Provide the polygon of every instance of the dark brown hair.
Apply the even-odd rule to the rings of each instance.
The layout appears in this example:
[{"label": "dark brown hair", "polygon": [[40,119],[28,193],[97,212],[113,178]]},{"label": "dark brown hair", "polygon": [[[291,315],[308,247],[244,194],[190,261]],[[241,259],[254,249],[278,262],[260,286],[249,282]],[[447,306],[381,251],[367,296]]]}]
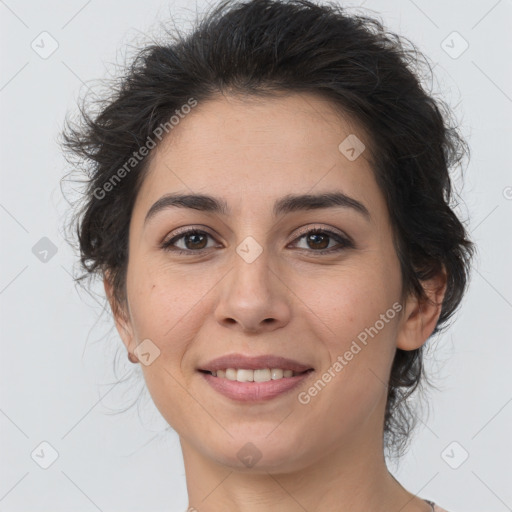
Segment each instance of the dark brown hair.
[{"label": "dark brown hair", "polygon": [[[171,33],[166,41],[148,45],[141,49],[122,75],[109,84],[109,93],[93,104],[100,109],[93,114],[85,102],[80,106],[81,122],[66,121],[62,144],[70,162],[85,167],[86,184],[80,208],[76,209],[70,225],[75,226],[84,274],[76,280],[109,272],[118,304],[126,303],[125,282],[128,257],[128,232],[133,205],[147,168],[148,157],[143,158],[101,199],[97,193],[163,123],[192,98],[201,103],[220,93],[263,96],[280,93],[305,92],[323,96],[336,108],[355,119],[370,136],[374,174],[388,206],[403,278],[403,295],[411,293],[427,301],[422,282],[446,270],[447,288],[435,334],[443,327],[459,305],[467,285],[473,247],[461,222],[453,211],[450,168],[460,165],[470,151],[451,120],[452,115],[445,103],[423,88],[419,74],[424,57],[411,42],[386,30],[378,19],[360,14],[348,14],[345,9],[333,3],[318,5],[305,0],[222,1],[198,22],[190,34]],[[406,398],[417,388],[423,374],[422,348],[410,351],[397,350],[390,377],[384,426],[385,446],[398,453],[404,447],[416,421]]]}]

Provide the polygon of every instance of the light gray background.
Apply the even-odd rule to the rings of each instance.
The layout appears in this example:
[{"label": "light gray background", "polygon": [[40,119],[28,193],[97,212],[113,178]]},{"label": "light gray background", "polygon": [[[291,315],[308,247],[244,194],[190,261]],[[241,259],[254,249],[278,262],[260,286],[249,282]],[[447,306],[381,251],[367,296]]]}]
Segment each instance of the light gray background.
[{"label": "light gray background", "polygon": [[[115,415],[108,414],[130,403],[145,386],[142,380],[116,384],[117,377],[139,369],[125,360],[125,352],[107,314],[100,315],[102,306],[82,292],[78,294],[70,276],[75,258],[62,237],[62,223],[68,210],[58,183],[68,169],[55,142],[65,115],[91,81],[115,72],[112,62],[122,62],[123,47],[158,29],[158,21],[166,19],[170,9],[177,14],[178,24],[192,16],[196,4],[155,0],[114,2],[72,0],[67,2],[0,0],[2,56],[0,86],[2,183],[0,197],[1,255],[0,294],[1,313],[0,400],[0,511],[183,511],[187,504],[184,470],[177,435],[171,432],[145,392],[146,407]],[[512,511],[511,452],[512,389],[510,376],[512,292],[510,264],[511,242],[512,178],[510,171],[512,88],[510,71],[512,4],[511,0],[459,1],[367,1],[363,7],[379,12],[388,27],[412,39],[436,64],[437,88],[455,109],[473,151],[464,186],[462,215],[469,217],[471,234],[479,249],[470,290],[452,328],[434,343],[436,357],[426,362],[442,391],[430,393],[430,412],[414,439],[409,453],[393,472],[406,488],[422,497],[434,500],[451,512]],[[31,250],[45,236],[57,247],[57,253],[43,262]],[[45,60],[31,48],[32,41],[48,51],[51,41],[40,32],[47,31],[58,43],[58,49]],[[45,470],[37,462],[49,461],[51,450],[41,442],[46,441],[59,453],[56,461]],[[120,373],[114,376],[111,363],[118,354]],[[450,467],[461,462],[465,449],[470,457],[457,469]],[[470,46],[459,56],[465,40]],[[206,3],[199,1],[196,8],[201,11]]]}]

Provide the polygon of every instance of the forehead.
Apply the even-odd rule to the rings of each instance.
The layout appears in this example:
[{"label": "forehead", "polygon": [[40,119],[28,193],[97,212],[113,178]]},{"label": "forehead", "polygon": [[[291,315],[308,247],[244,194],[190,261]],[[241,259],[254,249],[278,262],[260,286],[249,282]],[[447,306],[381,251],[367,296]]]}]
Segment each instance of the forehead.
[{"label": "forehead", "polygon": [[[163,194],[171,192],[206,193],[225,198],[233,214],[240,213],[243,205],[262,210],[272,207],[276,199],[291,193],[314,193],[340,191],[369,203],[381,201],[369,160],[369,141],[363,130],[353,121],[337,112],[329,101],[314,95],[304,94],[292,94],[269,98],[245,98],[220,96],[198,105],[182,119],[153,151],[147,172],[136,202],[136,210],[148,210]],[[355,160],[347,158],[344,142],[355,136],[366,148]]]}]

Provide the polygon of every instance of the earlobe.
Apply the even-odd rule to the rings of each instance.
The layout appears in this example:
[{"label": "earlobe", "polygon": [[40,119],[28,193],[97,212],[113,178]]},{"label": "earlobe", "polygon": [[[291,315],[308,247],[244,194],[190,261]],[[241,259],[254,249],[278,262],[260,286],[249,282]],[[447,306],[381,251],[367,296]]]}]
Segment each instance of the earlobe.
[{"label": "earlobe", "polygon": [[417,297],[412,295],[407,299],[402,320],[402,324],[398,333],[397,340],[397,348],[408,351],[418,349],[425,343],[436,327],[441,311],[447,283],[446,273],[443,267],[443,271],[430,280],[422,282],[423,288],[428,300],[421,300]]},{"label": "earlobe", "polygon": [[127,350],[130,351],[133,339],[133,335],[130,323],[125,312],[116,300],[114,296],[112,283],[108,273],[105,273],[103,281],[105,291],[113,316],[116,328]]}]

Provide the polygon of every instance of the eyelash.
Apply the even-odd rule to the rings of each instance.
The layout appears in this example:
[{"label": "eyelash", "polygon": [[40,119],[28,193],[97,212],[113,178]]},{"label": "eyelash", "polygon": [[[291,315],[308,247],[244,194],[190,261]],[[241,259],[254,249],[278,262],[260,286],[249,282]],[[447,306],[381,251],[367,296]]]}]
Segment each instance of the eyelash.
[{"label": "eyelash", "polygon": [[[354,246],[353,242],[348,238],[327,229],[319,228],[313,228],[301,234],[293,241],[298,241],[303,238],[313,234],[325,234],[339,243],[341,247],[320,250],[316,251],[317,250],[300,249],[305,251],[314,253],[316,255],[322,255],[336,253],[348,248],[353,248]],[[196,228],[192,228],[178,234],[169,240],[165,241],[161,244],[161,248],[165,251],[186,255],[195,255],[200,254],[212,248],[196,250],[187,249],[187,250],[173,248],[174,243],[188,235],[197,234],[203,234],[212,237],[214,237],[207,232]]]}]

